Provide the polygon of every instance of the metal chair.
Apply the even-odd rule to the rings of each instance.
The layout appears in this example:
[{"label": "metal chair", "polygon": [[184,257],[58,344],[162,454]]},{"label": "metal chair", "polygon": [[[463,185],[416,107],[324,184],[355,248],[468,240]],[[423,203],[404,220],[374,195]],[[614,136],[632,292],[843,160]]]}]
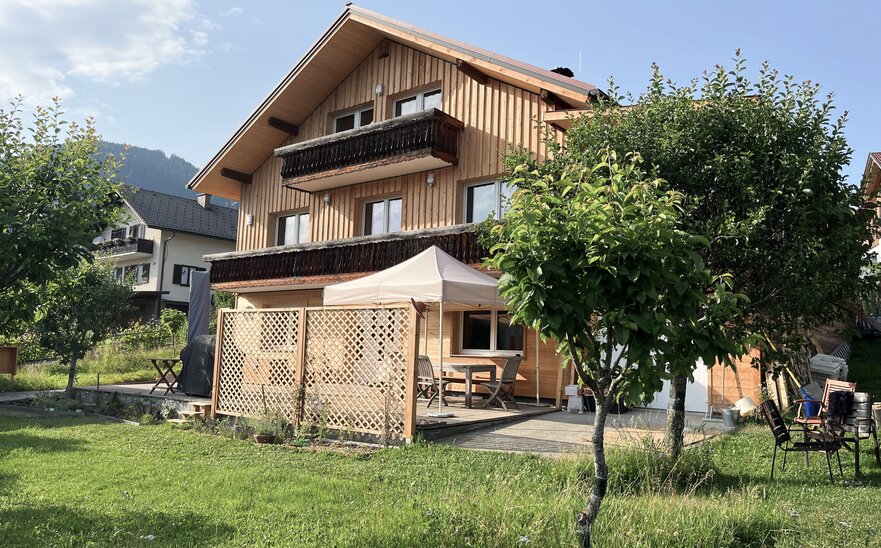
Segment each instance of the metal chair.
[{"label": "metal chair", "polygon": [[[856,477],[860,475],[860,454],[859,443],[861,439],[873,438],[876,464],[881,465],[881,449],[879,445],[875,423],[872,411],[872,398],[870,394],[863,392],[855,392],[852,406],[849,413],[843,417],[828,417],[826,423],[828,430],[833,433],[845,448],[854,452]],[[854,447],[850,448],[849,443],[853,443]]]},{"label": "metal chair", "polygon": [[[805,443],[811,438],[823,439],[827,433],[826,421],[828,413],[830,394],[834,392],[843,391],[855,392],[857,383],[828,379],[825,382],[822,400],[806,399],[798,399],[793,402],[799,404],[793,422],[801,426]],[[809,414],[806,404],[813,404],[818,407],[816,414]],[[808,463],[808,452],[805,452],[804,458],[806,466]]]},{"label": "metal chair", "polygon": [[434,369],[429,357],[424,355],[419,355],[417,363],[417,398],[424,397],[429,398],[426,407],[430,407],[433,402],[440,393],[444,405],[447,405],[446,394],[446,385],[454,381],[446,379],[439,379],[435,376]]},{"label": "metal chair", "polygon": [[514,390],[518,371],[522,360],[522,356],[514,356],[508,358],[504,366],[500,379],[497,381],[480,381],[480,384],[489,390],[490,394],[486,402],[484,403],[483,408],[487,408],[492,404],[497,403],[507,411],[509,402],[515,409],[520,409],[514,398]]},{"label": "metal chair", "polygon": [[761,403],[762,412],[774,436],[774,451],[772,459],[771,474],[769,478],[773,479],[777,453],[778,449],[783,451],[783,459],[781,471],[785,471],[786,457],[787,452],[823,452],[826,457],[830,480],[834,484],[834,478],[832,473],[830,453],[835,453],[838,463],[840,475],[844,476],[838,451],[842,446],[841,442],[835,439],[823,439],[815,438],[802,442],[792,442],[790,430],[786,425],[774,401],[766,400]]}]

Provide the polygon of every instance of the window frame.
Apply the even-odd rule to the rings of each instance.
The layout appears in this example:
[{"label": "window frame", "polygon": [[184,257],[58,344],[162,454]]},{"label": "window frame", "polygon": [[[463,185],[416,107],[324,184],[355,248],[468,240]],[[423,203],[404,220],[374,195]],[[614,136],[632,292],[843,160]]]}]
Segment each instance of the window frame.
[{"label": "window frame", "polygon": [[397,114],[398,110],[398,104],[404,101],[407,101],[412,99],[416,99],[417,103],[416,113],[425,110],[424,103],[426,93],[427,94],[431,94],[436,92],[440,94],[441,102],[442,105],[443,95],[442,88],[439,86],[429,88],[394,99],[392,107],[392,112],[395,118],[400,116],[403,114]]},{"label": "window frame", "polygon": [[[393,232],[389,231],[389,204],[391,201],[400,200],[401,204],[401,224],[403,224],[403,195],[393,195],[382,198],[373,198],[365,200],[361,209],[362,215],[362,220],[361,225],[362,231],[362,235],[366,236],[375,235],[398,233],[403,231],[403,226]],[[384,203],[383,212],[383,228],[382,232],[367,232],[367,209],[371,204]]]},{"label": "window frame", "polygon": [[464,223],[478,223],[483,222],[486,218],[468,220],[468,203],[469,189],[484,186],[493,185],[494,198],[495,204],[497,209],[493,211],[492,219],[497,221],[501,219],[507,208],[503,208],[502,199],[503,195],[502,191],[502,187],[506,185],[506,181],[500,178],[495,179],[478,181],[467,183],[463,186],[463,195],[462,199],[463,209],[463,214],[462,218]]},{"label": "window frame", "polygon": [[[375,105],[371,104],[358,107],[341,112],[333,116],[331,123],[331,133],[334,134],[355,129],[369,125],[375,122]],[[349,130],[336,130],[337,120],[354,114],[354,126]],[[361,121],[362,114],[368,110],[374,112],[370,122],[366,124],[362,124]]]},{"label": "window frame", "polygon": [[[274,241],[276,242],[275,246],[292,245],[296,245],[305,243],[309,243],[309,234],[311,219],[310,211],[308,210],[303,210],[276,214],[275,229],[275,234]],[[292,244],[279,243],[280,226],[283,219],[291,218],[289,217],[296,217],[296,242]],[[310,216],[307,222],[306,232],[307,232],[305,241],[300,241],[300,218],[304,215]]]},{"label": "window frame", "polygon": [[[498,350],[498,317],[499,313],[510,315],[507,310],[472,310],[459,312],[458,338],[459,354],[464,355],[487,356],[512,356],[525,355],[526,345],[526,335],[524,326],[516,326],[521,330],[523,343],[523,348],[519,350]],[[479,312],[491,312],[490,329],[490,349],[469,349],[464,347],[464,319],[466,312]]]}]

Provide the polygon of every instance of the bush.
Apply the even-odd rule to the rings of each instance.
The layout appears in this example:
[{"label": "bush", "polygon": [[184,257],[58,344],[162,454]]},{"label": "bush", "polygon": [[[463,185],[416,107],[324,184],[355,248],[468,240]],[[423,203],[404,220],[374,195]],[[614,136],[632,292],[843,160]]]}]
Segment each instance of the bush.
[{"label": "bush", "polygon": [[153,424],[157,422],[155,416],[150,413],[145,413],[140,416],[138,423],[142,425],[148,425]]}]

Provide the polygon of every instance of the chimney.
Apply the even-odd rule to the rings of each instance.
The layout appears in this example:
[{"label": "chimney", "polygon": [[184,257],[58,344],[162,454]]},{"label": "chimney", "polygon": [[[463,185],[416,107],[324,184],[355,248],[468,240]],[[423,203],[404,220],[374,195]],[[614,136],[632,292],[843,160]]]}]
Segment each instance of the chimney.
[{"label": "chimney", "polygon": [[570,78],[574,77],[574,74],[572,70],[567,67],[557,67],[553,69],[550,71]]},{"label": "chimney", "polygon": [[211,195],[204,193],[199,193],[197,196],[197,203],[205,209],[210,209],[211,201]]}]

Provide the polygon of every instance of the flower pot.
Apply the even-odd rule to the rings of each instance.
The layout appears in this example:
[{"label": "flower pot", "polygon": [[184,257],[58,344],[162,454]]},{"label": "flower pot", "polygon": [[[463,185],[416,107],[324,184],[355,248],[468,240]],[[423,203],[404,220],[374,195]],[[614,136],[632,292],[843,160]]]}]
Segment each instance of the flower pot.
[{"label": "flower pot", "polygon": [[271,434],[255,434],[254,437],[255,442],[259,444],[270,444],[274,442],[275,436]]}]

